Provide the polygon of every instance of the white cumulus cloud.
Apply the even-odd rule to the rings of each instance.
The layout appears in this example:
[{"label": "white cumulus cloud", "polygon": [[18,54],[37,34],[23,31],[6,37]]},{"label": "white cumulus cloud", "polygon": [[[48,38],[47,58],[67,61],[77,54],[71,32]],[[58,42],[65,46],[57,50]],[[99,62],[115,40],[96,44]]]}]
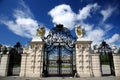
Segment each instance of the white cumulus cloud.
[{"label": "white cumulus cloud", "polygon": [[72,10],[70,6],[65,4],[61,4],[63,5],[59,5],[53,8],[53,9],[48,12],[48,13],[52,18],[52,22],[56,24],[64,24],[64,26],[70,29],[73,29],[74,25],[75,25],[76,15]]},{"label": "white cumulus cloud", "polygon": [[103,22],[107,20],[112,14],[115,9],[116,8],[108,7],[107,9],[103,10],[102,9],[100,13],[102,14],[103,18],[102,22],[103,20]]},{"label": "white cumulus cloud", "polygon": [[37,27],[38,29],[38,24],[36,20],[34,18],[30,10],[25,4],[22,0],[20,1],[21,5],[20,4],[21,8],[18,8],[14,9],[13,16],[15,19],[13,20],[6,19],[2,20],[0,20],[1,23],[5,24],[8,28],[10,30],[17,35],[24,37],[30,38],[33,37],[34,33],[35,34]]},{"label": "white cumulus cloud", "polygon": [[[90,12],[93,12],[97,10],[99,6],[98,5],[97,3],[93,4],[90,4],[84,7],[80,10],[79,9],[79,13],[77,14],[74,12],[72,10],[70,6],[66,4],[62,4],[55,7],[48,12],[48,13],[52,18],[52,22],[55,24],[62,24],[66,27],[72,30],[77,23],[78,22],[82,21],[82,20],[86,19],[91,15]],[[87,28],[88,30],[88,27]]]},{"label": "white cumulus cloud", "polygon": [[105,31],[108,31],[112,29],[114,27],[110,24],[104,24],[104,27]]},{"label": "white cumulus cloud", "polygon": [[104,38],[102,37],[106,34],[105,33],[102,29],[98,28],[100,29],[94,29],[88,32],[87,34],[87,38],[91,40],[92,42],[93,40],[93,44],[97,44],[103,40]]},{"label": "white cumulus cloud", "polygon": [[88,19],[86,18],[91,16],[90,12],[92,12],[100,7],[98,5],[97,3],[94,4],[90,4],[80,10],[79,9],[79,14],[77,15],[77,19],[80,20]]},{"label": "white cumulus cloud", "polygon": [[119,40],[120,40],[120,35],[116,33],[117,34],[115,34],[110,38],[105,41],[109,43],[110,43],[110,44],[115,42]]},{"label": "white cumulus cloud", "polygon": [[8,22],[4,21],[2,22],[6,25],[7,25],[10,30],[16,34],[20,36],[26,37],[29,38],[33,37],[34,33],[35,34],[37,27],[38,29],[37,24],[38,26],[37,22],[30,18],[18,18],[14,21],[6,21]]}]

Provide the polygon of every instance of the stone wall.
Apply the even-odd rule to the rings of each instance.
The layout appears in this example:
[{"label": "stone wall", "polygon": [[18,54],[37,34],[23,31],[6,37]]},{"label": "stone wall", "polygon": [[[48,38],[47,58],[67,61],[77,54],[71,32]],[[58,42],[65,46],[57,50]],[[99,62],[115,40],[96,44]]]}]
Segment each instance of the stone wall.
[{"label": "stone wall", "polygon": [[92,67],[93,75],[94,77],[98,77],[102,76],[101,72],[100,63],[100,54],[96,53],[95,54],[91,54],[92,59],[91,63],[92,61]]},{"label": "stone wall", "polygon": [[115,76],[120,76],[120,55],[116,54],[113,54],[113,59],[115,72]]},{"label": "stone wall", "polygon": [[9,58],[9,54],[2,54],[1,57],[0,70],[0,76],[7,76],[8,70]]}]

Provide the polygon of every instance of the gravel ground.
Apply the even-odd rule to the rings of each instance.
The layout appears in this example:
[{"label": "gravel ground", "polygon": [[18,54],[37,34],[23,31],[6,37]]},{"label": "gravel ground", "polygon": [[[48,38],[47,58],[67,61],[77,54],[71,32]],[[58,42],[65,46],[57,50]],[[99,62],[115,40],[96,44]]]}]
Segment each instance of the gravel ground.
[{"label": "gravel ground", "polygon": [[28,78],[24,77],[19,77],[12,76],[8,77],[0,77],[0,80],[120,80],[120,77],[109,76],[105,77],[99,77],[85,78],[79,78],[65,77],[54,77],[40,78],[32,78],[26,77]]}]

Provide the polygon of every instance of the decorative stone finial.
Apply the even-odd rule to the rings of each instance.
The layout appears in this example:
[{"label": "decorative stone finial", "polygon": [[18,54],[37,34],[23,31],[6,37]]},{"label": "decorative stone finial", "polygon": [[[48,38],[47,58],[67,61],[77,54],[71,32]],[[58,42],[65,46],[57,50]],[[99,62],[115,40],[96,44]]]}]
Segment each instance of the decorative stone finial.
[{"label": "decorative stone finial", "polygon": [[80,25],[76,25],[75,30],[77,37],[80,38],[84,37],[85,33],[85,29],[82,29]]},{"label": "decorative stone finial", "polygon": [[37,31],[36,36],[44,37],[45,33],[45,28],[46,27],[42,26],[38,28]]},{"label": "decorative stone finial", "polygon": [[44,38],[45,32],[45,28],[46,27],[43,26],[39,27],[36,31],[36,35],[33,37],[32,42],[41,41],[42,41],[42,38]]}]

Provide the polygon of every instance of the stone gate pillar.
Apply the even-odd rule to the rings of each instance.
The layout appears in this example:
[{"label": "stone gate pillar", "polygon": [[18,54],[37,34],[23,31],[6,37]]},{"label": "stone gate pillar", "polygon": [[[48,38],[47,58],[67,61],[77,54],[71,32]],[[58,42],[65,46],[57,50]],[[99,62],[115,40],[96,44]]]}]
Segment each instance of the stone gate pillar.
[{"label": "stone gate pillar", "polygon": [[91,77],[92,76],[91,63],[91,55],[90,57],[91,49],[91,43],[93,42],[85,39],[78,39],[76,42],[76,46],[75,44],[76,50],[76,66],[77,70],[76,68],[78,76],[81,77]]},{"label": "stone gate pillar", "polygon": [[8,70],[9,58],[9,54],[2,54],[1,57],[0,70],[0,76],[7,76]]},{"label": "stone gate pillar", "polygon": [[35,48],[36,51],[30,55],[32,56],[31,59],[31,68],[33,69],[33,73],[35,73],[35,76],[38,77],[42,77],[43,65],[43,59],[44,47],[44,43],[42,42],[32,42],[30,43],[31,47],[34,46],[35,46],[36,50]]},{"label": "stone gate pillar", "polygon": [[115,76],[120,76],[120,55],[114,54],[113,55],[113,59],[115,72]]},{"label": "stone gate pillar", "polygon": [[43,64],[43,60],[44,46],[44,42],[42,42],[41,38],[39,36],[35,36],[37,37],[34,37],[30,43],[30,44],[29,48],[24,49],[23,52],[22,56],[21,69],[20,76],[27,77],[41,77],[42,76]]}]

